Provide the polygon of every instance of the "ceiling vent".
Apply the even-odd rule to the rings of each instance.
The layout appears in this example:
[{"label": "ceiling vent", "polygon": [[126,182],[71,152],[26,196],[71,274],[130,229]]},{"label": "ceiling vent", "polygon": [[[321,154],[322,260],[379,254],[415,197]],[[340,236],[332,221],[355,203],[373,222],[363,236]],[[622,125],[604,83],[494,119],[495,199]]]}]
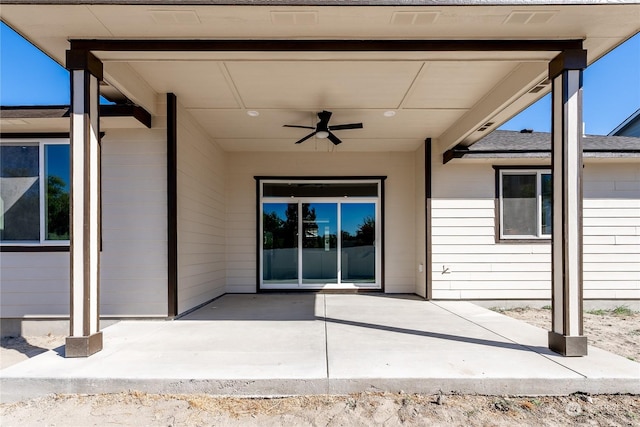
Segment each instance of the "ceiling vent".
[{"label": "ceiling vent", "polygon": [[433,24],[441,13],[439,11],[431,12],[413,12],[407,11],[405,12],[396,12],[392,14],[391,24],[398,25],[424,25]]},{"label": "ceiling vent", "polygon": [[153,19],[157,24],[164,25],[196,25],[201,23],[201,22],[196,12],[192,10],[155,10],[150,12]]},{"label": "ceiling vent", "polygon": [[547,87],[550,83],[551,82],[547,79],[546,79],[540,83],[530,90],[528,93],[537,93],[541,91]]},{"label": "ceiling vent", "polygon": [[538,11],[534,12],[528,11],[514,11],[505,19],[504,24],[516,24],[525,25],[540,24],[544,24],[550,21],[552,17],[556,15],[557,11]]},{"label": "ceiling vent", "polygon": [[481,132],[486,130],[495,124],[495,122],[487,122],[479,128],[476,130]]},{"label": "ceiling vent", "polygon": [[278,25],[294,25],[298,26],[303,25],[311,25],[318,24],[318,12],[314,11],[271,11],[271,20],[273,24]]}]

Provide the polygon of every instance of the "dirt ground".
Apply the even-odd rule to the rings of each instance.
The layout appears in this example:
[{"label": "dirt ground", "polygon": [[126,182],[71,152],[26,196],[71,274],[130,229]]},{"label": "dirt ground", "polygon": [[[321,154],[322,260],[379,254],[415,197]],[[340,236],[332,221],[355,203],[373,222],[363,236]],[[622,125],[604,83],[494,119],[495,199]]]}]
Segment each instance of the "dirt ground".
[{"label": "dirt ground", "polygon": [[562,426],[573,425],[640,426],[640,398],[629,396],[598,396],[576,395],[565,397],[499,397],[466,395],[443,396],[399,394],[359,394],[347,396],[307,396],[265,399],[219,398],[203,395],[153,395],[136,392],[118,394],[82,396],[59,395],[2,406],[0,412],[3,426],[91,426],[95,425],[180,426],[380,426],[420,425],[441,426]]},{"label": "dirt ground", "polygon": [[[632,311],[622,306],[612,310],[596,310],[588,311],[583,314],[584,330],[588,340],[588,344],[625,357],[631,360],[640,362],[640,313]],[[506,310],[493,309],[501,313],[547,330],[551,329],[551,309],[538,309],[525,307]]]},{"label": "dirt ground", "polygon": [[[161,395],[131,391],[127,393],[92,395],[52,395],[20,402],[0,405],[0,425],[5,426],[212,426],[391,426],[402,425],[459,426],[565,426],[570,425],[591,426],[640,426],[640,396],[618,395],[591,395],[579,394],[557,397],[482,396],[470,395],[426,395],[375,393],[367,393],[344,396],[301,396],[281,398],[239,398],[202,395]],[[585,331],[591,344],[634,360],[640,360],[640,314],[621,308],[613,311],[597,311],[585,313]],[[63,337],[62,336],[2,338],[2,367],[63,344]],[[517,308],[508,310],[494,309],[502,313],[544,328],[550,327],[550,309]]]}]

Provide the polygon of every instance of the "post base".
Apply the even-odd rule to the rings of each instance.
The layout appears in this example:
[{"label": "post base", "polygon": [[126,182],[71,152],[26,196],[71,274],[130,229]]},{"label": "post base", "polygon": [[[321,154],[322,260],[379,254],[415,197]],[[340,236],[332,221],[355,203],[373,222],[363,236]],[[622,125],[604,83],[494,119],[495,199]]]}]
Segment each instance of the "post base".
[{"label": "post base", "polygon": [[574,357],[587,355],[587,336],[566,336],[549,330],[548,337],[549,349],[564,356]]},{"label": "post base", "polygon": [[75,337],[71,336],[66,338],[65,345],[65,357],[69,358],[78,357],[87,357],[103,349],[103,336],[102,331],[100,331],[88,336]]}]

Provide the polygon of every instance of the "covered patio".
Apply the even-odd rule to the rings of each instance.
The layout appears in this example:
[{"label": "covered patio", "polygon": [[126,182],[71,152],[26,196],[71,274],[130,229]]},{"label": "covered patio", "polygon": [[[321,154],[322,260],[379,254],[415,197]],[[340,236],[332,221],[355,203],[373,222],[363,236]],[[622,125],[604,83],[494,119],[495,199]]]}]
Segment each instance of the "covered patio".
[{"label": "covered patio", "polygon": [[2,370],[1,389],[3,402],[52,393],[105,393],[132,390],[160,393],[206,393],[224,395],[274,396],[304,394],[337,394],[366,391],[403,391],[409,393],[549,394],[592,393],[640,393],[640,371],[637,363],[591,346],[586,357],[567,358],[547,349],[547,331],[463,301],[425,301],[413,295],[303,293],[287,294],[226,295],[174,321],[123,321],[104,329],[105,349],[90,358],[64,358],[64,346]]},{"label": "covered patio", "polygon": [[[123,322],[105,331],[106,351],[90,361],[64,361],[51,354],[9,370],[19,379],[32,364],[34,389],[46,389],[41,380],[54,371],[62,383],[96,385],[103,391],[128,383],[180,388],[212,386],[218,391],[252,394],[358,390],[373,387],[484,391],[516,392],[522,378],[538,377],[540,392],[563,389],[545,376],[556,372],[569,393],[602,365],[589,358],[561,363],[546,347],[568,356],[586,355],[587,341],[582,328],[583,275],[582,230],[582,70],[637,32],[637,4],[559,4],[551,8],[548,2],[428,2],[384,2],[385,6],[368,6],[356,1],[330,1],[302,6],[294,2],[204,2],[201,6],[159,1],[156,5],[52,1],[34,7],[31,1],[14,0],[3,6],[0,18],[71,72],[71,120],[65,124],[70,142],[71,223],[67,257],[55,265],[69,265],[69,276],[55,279],[66,287],[14,285],[15,318],[38,314],[70,316],[70,333],[65,348],[66,357],[86,357],[103,349],[100,316],[183,318],[178,322]],[[495,315],[467,303],[433,302],[438,299],[475,298],[517,297],[510,284],[519,281],[520,266],[498,278],[487,273],[481,283],[435,283],[438,254],[464,252],[469,234],[492,231],[476,240],[490,249],[457,262],[456,268],[469,279],[494,270],[472,271],[480,256],[500,260],[496,246],[493,195],[470,206],[465,200],[478,176],[471,170],[463,180],[446,165],[456,150],[464,150],[547,92],[552,92],[553,229],[538,282],[520,292],[528,298],[551,298],[553,321],[548,337],[505,320],[492,324]],[[226,294],[264,292],[265,253],[272,241],[264,226],[266,203],[254,181],[263,178],[298,181],[312,178],[332,181],[373,177],[386,182],[368,203],[377,207],[375,243],[374,286],[388,293],[415,293],[432,302],[351,295],[245,296],[228,295],[185,317],[193,308]],[[149,130],[119,130],[100,135],[100,94],[117,103],[141,107],[151,119]],[[461,232],[449,224],[444,238],[434,231],[439,218],[458,218],[482,214],[483,224]],[[23,295],[52,293],[59,301],[54,310],[47,299],[26,311]],[[542,247],[519,246],[526,261]],[[304,285],[302,253],[297,262],[299,288]],[[304,200],[296,193],[298,210],[323,200]],[[323,250],[330,252],[332,231],[327,225]],[[337,268],[331,268],[331,285],[342,285]],[[449,260],[441,262],[443,275],[451,271]],[[31,265],[16,254],[15,264]],[[345,131],[341,140],[328,131]],[[441,378],[457,379],[448,388]]]}]

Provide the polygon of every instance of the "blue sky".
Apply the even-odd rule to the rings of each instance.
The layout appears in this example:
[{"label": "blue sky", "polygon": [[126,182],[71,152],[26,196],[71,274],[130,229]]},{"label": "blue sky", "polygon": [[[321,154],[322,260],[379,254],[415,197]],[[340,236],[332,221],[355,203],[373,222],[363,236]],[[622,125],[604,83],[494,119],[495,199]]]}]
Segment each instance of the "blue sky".
[{"label": "blue sky", "polygon": [[[607,134],[637,110],[640,106],[640,34],[637,35],[587,68],[584,74],[584,109],[583,116],[587,134]],[[0,23],[0,105],[62,105],[69,104],[69,79],[68,72],[21,37],[3,23]],[[548,95],[503,125],[500,129],[511,130],[519,130],[527,128],[546,132],[550,132],[550,96]]]},{"label": "blue sky", "polygon": [[[640,108],[640,32],[617,48],[589,66],[585,71],[583,77],[583,120],[585,124],[585,133],[596,135],[606,135],[632,114]],[[551,104],[550,95],[547,95],[503,125],[500,129],[511,130],[520,130],[526,128],[532,128],[536,131],[550,132],[551,122],[550,116]]]},{"label": "blue sky", "polygon": [[8,27],[3,22],[0,27],[0,105],[69,105],[70,87],[69,73],[61,66],[48,57]]}]

